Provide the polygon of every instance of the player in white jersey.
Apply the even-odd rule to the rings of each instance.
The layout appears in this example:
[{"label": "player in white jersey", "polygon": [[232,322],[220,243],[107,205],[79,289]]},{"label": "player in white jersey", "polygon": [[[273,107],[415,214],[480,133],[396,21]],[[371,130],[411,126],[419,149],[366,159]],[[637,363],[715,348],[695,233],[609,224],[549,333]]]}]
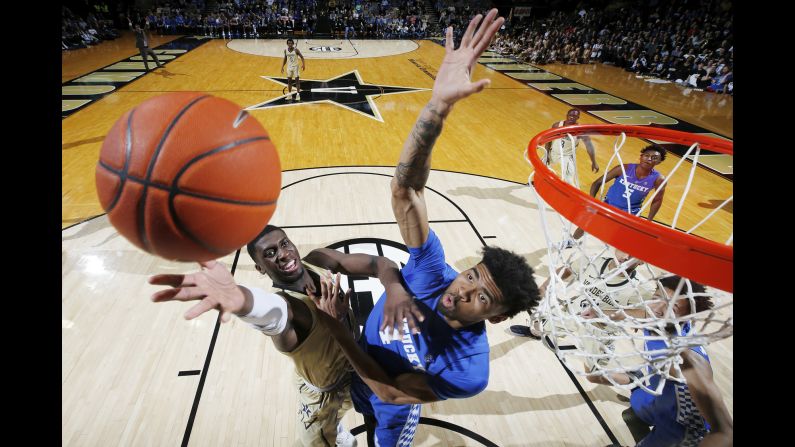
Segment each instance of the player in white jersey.
[{"label": "player in white jersey", "polygon": [[296,84],[296,90],[295,99],[300,102],[300,73],[298,67],[297,58],[301,58],[301,71],[305,71],[305,63],[304,58],[300,50],[295,47],[293,39],[291,38],[287,40],[287,48],[284,53],[283,64],[282,62],[281,72],[284,73],[285,63],[287,66],[287,79],[288,101],[292,100],[292,86],[293,78],[295,78]]},{"label": "player in white jersey", "polygon": [[[544,159],[545,164],[560,163],[560,177],[566,182],[579,187],[576,165],[575,151],[581,138],[584,143],[591,161],[591,168],[594,173],[600,171],[597,161],[596,163],[593,145],[589,137],[585,136],[577,137],[566,135],[561,138],[548,143],[545,148],[546,152]],[[570,109],[567,113],[566,120],[557,122],[552,125],[553,128],[576,125],[580,115],[579,109]]]},{"label": "player in white jersey", "polygon": [[[583,254],[574,259],[569,266],[561,268],[558,273],[564,282],[575,274],[582,285],[581,289],[570,286],[568,296],[558,298],[564,300],[569,309],[574,313],[585,311],[590,307],[592,302],[596,302],[603,311],[615,310],[651,299],[656,289],[656,283],[647,280],[637,268],[643,262],[632,258],[626,253],[616,249],[614,256],[597,256],[591,261]],[[600,342],[593,338],[583,338],[585,350],[592,353],[609,353],[615,350],[615,340],[606,339]],[[511,332],[518,335],[540,339],[542,335],[541,327],[536,326],[531,328],[527,326],[515,325],[510,328]],[[598,336],[617,335],[608,329],[590,328],[591,335]],[[599,375],[587,376],[588,380],[595,383],[611,384]],[[592,371],[597,365],[588,357],[586,363],[587,370]],[[619,265],[629,262],[623,271],[613,275]],[[538,289],[544,296],[549,279]],[[599,365],[603,367],[607,366],[608,358],[599,359]]]}]

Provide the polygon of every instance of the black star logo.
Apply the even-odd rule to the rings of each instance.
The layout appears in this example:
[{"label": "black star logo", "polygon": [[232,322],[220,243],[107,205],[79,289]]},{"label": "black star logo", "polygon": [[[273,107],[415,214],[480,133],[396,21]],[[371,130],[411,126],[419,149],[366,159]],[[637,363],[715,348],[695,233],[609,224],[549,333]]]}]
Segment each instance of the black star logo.
[{"label": "black star logo", "polygon": [[[290,106],[318,103],[328,103],[333,104],[382,122],[384,122],[373,99],[382,95],[414,92],[430,89],[368,84],[363,82],[357,70],[352,71],[326,80],[301,79],[300,102],[294,99],[295,91],[261,103],[247,107],[246,110],[257,110],[275,107]],[[281,78],[262,76],[263,78],[287,87],[287,78]]]}]

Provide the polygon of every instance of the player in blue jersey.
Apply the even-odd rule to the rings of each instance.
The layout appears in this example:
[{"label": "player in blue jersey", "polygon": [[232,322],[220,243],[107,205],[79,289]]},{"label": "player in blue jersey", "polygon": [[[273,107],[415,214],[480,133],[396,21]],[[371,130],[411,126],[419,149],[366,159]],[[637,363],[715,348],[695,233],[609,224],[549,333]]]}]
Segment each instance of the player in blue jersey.
[{"label": "player in blue jersey", "polygon": [[[616,179],[608,190],[604,200],[608,204],[623,211],[636,215],[640,210],[644,201],[653,188],[658,190],[649,208],[648,220],[652,221],[657,213],[662,203],[665,190],[663,183],[665,177],[653,168],[666,159],[666,150],[661,146],[652,144],[641,149],[640,159],[638,164],[631,163],[622,165],[618,165],[609,170],[604,179],[605,184],[611,180]],[[603,182],[603,178],[599,177],[591,184],[590,195],[596,197]],[[578,227],[572,236],[575,240],[579,239],[585,231]]]},{"label": "player in blue jersey", "polygon": [[[436,77],[431,99],[421,113],[405,144],[391,184],[393,210],[403,239],[409,249],[410,258],[401,272],[405,285],[416,299],[387,292],[386,298],[378,301],[368,317],[358,345],[334,318],[326,317],[332,333],[358,374],[352,379],[351,393],[355,408],[364,415],[369,444],[386,447],[411,445],[419,421],[421,404],[453,398],[466,398],[477,394],[487,387],[489,375],[489,349],[485,320],[497,323],[538,305],[539,295],[532,269],[522,257],[501,248],[485,247],[482,261],[460,274],[446,263],[441,241],[429,226],[424,190],[430,171],[432,149],[444,122],[456,102],[485,88],[489,80],[470,81],[470,75],[478,58],[504,21],[493,8],[485,18],[478,14],[470,23],[457,50],[453,49],[452,27],[447,29],[445,55]],[[323,309],[330,299],[324,296],[329,289],[335,297],[337,284],[322,287],[323,295],[316,297],[317,308]],[[326,264],[334,271],[349,273],[331,260]],[[329,250],[324,252],[332,258],[340,256]],[[313,264],[324,265],[322,261],[314,259]]]},{"label": "player in blue jersey", "polygon": [[[687,384],[666,380],[661,396],[655,396],[639,387],[633,390],[630,398],[631,414],[647,425],[652,427],[638,443],[638,447],[709,446],[732,446],[733,423],[732,418],[714,381],[709,359],[703,347],[699,346],[685,351],[681,354],[683,362],[680,367]],[[671,276],[658,280],[661,285],[656,292],[655,301],[647,305],[657,318],[663,317],[668,311],[667,297],[673,297],[682,279],[678,276]],[[703,285],[690,281],[696,312],[702,312],[713,307],[710,297],[702,294],[706,291]],[[679,319],[691,313],[691,304],[685,293],[680,293],[679,298],[671,304],[673,313]],[[646,351],[670,349],[665,340],[646,340]],[[617,383],[632,384],[632,379],[628,374],[614,373],[613,377]],[[644,310],[632,309],[624,312],[639,318],[649,317]],[[649,388],[656,389],[661,377],[651,376]],[[690,332],[690,323],[684,323],[681,336]],[[670,323],[666,328],[669,333],[676,334],[676,327]],[[623,317],[617,313],[609,316],[615,320]],[[584,312],[585,317],[595,317],[597,314]],[[645,330],[646,337],[656,335]]]}]

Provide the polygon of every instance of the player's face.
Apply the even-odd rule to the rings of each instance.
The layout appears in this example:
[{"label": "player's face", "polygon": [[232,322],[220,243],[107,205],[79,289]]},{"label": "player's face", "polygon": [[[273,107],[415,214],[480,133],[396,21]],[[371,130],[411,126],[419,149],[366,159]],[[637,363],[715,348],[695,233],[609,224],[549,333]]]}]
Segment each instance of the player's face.
[{"label": "player's face", "polygon": [[288,49],[291,50],[292,50],[293,46],[294,46],[294,42],[292,41],[288,41],[287,44]]},{"label": "player's face", "polygon": [[660,152],[656,150],[649,150],[640,154],[640,164],[645,168],[650,169],[661,163],[662,159]]},{"label": "player's face", "polygon": [[444,316],[451,320],[458,321],[465,326],[496,317],[504,313],[506,309],[502,303],[503,297],[487,267],[480,262],[474,267],[459,274],[445,291],[437,307]]},{"label": "player's face", "polygon": [[255,244],[256,269],[260,272],[266,274],[273,280],[282,283],[291,283],[297,281],[303,275],[304,271],[299,252],[293,243],[289,239],[284,232],[276,230],[267,234]]},{"label": "player's face", "polygon": [[579,111],[573,110],[572,110],[567,113],[566,122],[570,124],[572,124],[576,123],[580,116],[580,115]]},{"label": "player's face", "polygon": [[669,306],[673,305],[673,312],[676,317],[680,318],[689,314],[690,312],[690,303],[688,299],[680,294],[671,305],[669,301],[674,296],[675,290],[670,289],[658,286],[653,298],[655,302],[649,304],[649,307],[657,318],[665,316],[668,310]]}]

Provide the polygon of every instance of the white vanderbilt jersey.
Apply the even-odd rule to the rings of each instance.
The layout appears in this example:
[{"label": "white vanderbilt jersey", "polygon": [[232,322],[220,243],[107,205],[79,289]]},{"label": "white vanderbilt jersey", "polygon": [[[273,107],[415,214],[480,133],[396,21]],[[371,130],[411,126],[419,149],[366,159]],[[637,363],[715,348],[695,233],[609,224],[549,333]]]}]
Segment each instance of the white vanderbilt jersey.
[{"label": "white vanderbilt jersey", "polygon": [[288,69],[293,69],[297,68],[298,64],[297,63],[297,54],[295,50],[295,49],[291,52],[285,49],[285,54],[287,59],[287,63]]},{"label": "white vanderbilt jersey", "polygon": [[648,281],[637,269],[629,275],[623,272],[618,274],[605,283],[601,280],[610,274],[615,267],[610,267],[613,257],[596,257],[592,263],[587,264],[587,260],[583,255],[572,261],[571,268],[573,275],[578,275],[586,294],[579,295],[577,289],[571,287],[571,305],[575,307],[569,311],[579,312],[592,304],[589,297],[594,301],[604,310],[613,310],[621,306],[627,306],[651,299],[656,289],[656,284],[652,281]]},{"label": "white vanderbilt jersey", "polygon": [[[573,157],[575,150],[579,143],[579,138],[572,136],[565,135],[560,138],[552,141],[549,157],[551,162],[555,163],[559,161],[561,157]],[[562,121],[557,125],[562,127]],[[573,138],[573,144],[571,143]]]}]

